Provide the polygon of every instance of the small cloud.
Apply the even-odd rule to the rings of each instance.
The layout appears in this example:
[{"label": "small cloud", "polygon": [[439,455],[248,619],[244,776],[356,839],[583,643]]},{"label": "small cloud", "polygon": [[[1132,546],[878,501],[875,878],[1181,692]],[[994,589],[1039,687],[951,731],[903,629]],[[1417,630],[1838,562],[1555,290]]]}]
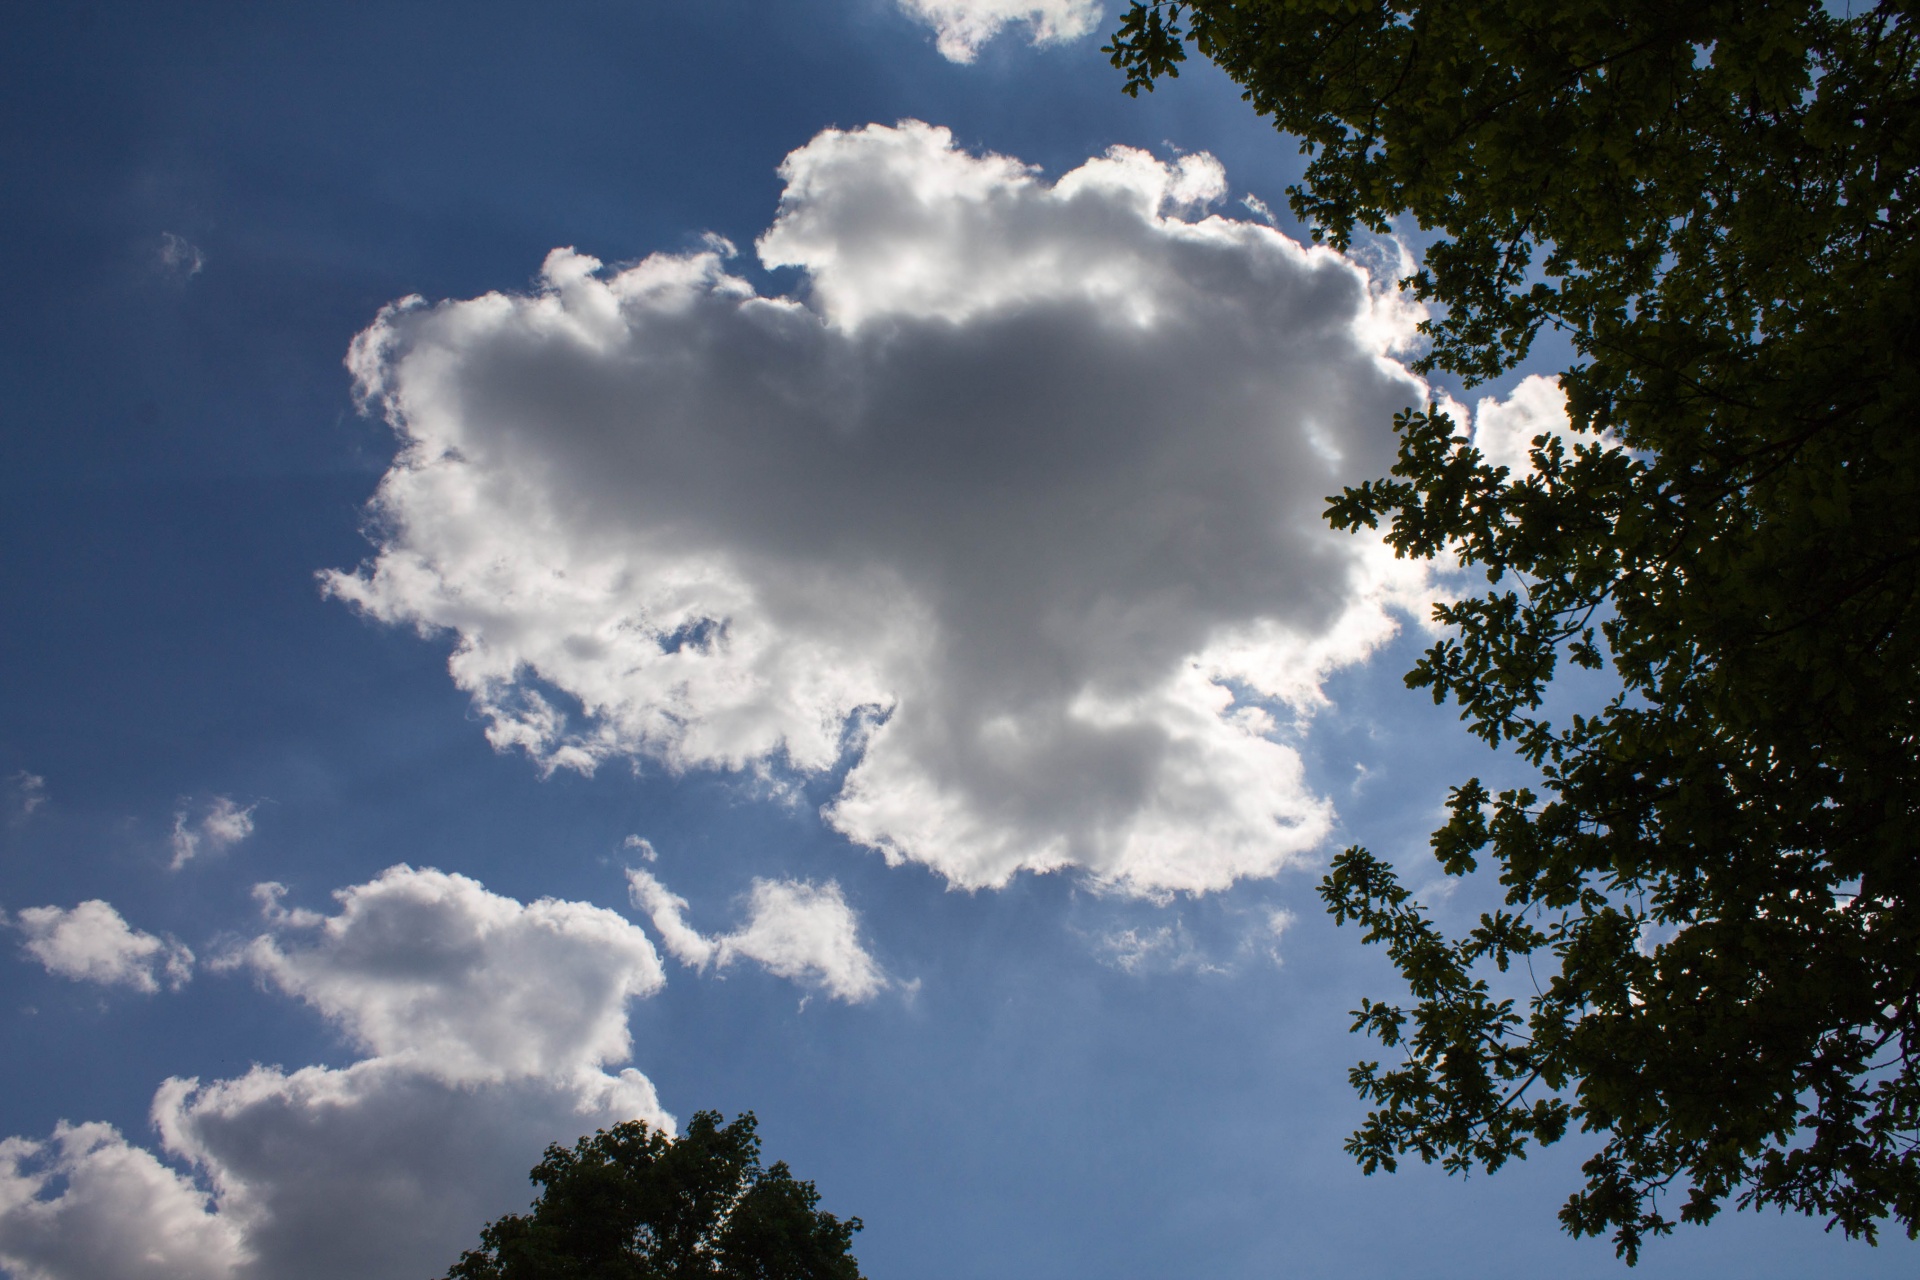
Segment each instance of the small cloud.
[{"label": "small cloud", "polygon": [[631,869],[627,872],[633,903],[648,913],[670,954],[694,969],[725,968],[740,956],[755,961],[775,975],[821,987],[829,996],[852,1004],[866,1001],[893,984],[859,940],[858,920],[835,881],[819,886],[806,881],[754,879],[749,895],[747,923],[735,932],[717,937],[705,937],[685,922],[687,903],[645,870]]},{"label": "small cloud", "polygon": [[157,254],[158,265],[163,272],[183,280],[192,278],[202,270],[205,264],[205,257],[202,250],[178,234],[169,231],[163,232]]},{"label": "small cloud", "polygon": [[21,769],[6,780],[5,791],[9,820],[16,824],[23,822],[47,802],[46,783],[44,777]]},{"label": "small cloud", "polygon": [[705,969],[713,960],[716,947],[714,942],[699,933],[686,923],[685,916],[688,906],[686,900],[668,890],[659,880],[649,873],[635,868],[627,872],[632,900],[635,906],[647,912],[669,953],[683,964],[696,969]]},{"label": "small cloud", "polygon": [[[256,883],[249,893],[259,905],[262,918],[270,924],[279,927],[306,929],[320,927],[326,918],[313,911],[301,908],[288,909],[282,904],[289,888],[280,882],[269,881]],[[224,966],[239,963],[241,959],[238,955],[214,962]]]},{"label": "small cloud", "polygon": [[1297,921],[1297,916],[1290,910],[1283,908],[1269,908],[1265,914],[1266,931],[1265,952],[1276,966],[1284,963],[1279,944],[1283,936]]},{"label": "small cloud", "polygon": [[1438,910],[1447,906],[1456,895],[1462,883],[1462,879],[1441,873],[1412,889],[1412,899],[1429,910]]},{"label": "small cloud", "polygon": [[87,981],[109,986],[128,986],[147,993],[157,991],[163,977],[169,989],[178,989],[190,979],[194,960],[192,951],[179,942],[132,929],[108,902],[93,898],[67,911],[51,905],[20,910],[14,924],[26,937],[22,950],[52,973],[76,981]]},{"label": "small cloud", "polygon": [[1177,920],[1170,924],[1152,928],[1127,928],[1107,933],[1094,938],[1094,953],[1099,962],[1128,974],[1183,972],[1226,973],[1230,968],[1211,959],[1196,945],[1183,921]]},{"label": "small cloud", "polygon": [[973,62],[980,48],[1007,25],[1026,24],[1032,44],[1041,45],[1070,42],[1091,33],[1102,18],[1101,0],[900,0],[902,10],[935,30],[937,50],[950,61],[964,64]]},{"label": "small cloud", "polygon": [[1278,942],[1298,918],[1288,909],[1271,907],[1232,910],[1225,937],[1215,934],[1210,947],[1197,940],[1185,920],[1177,918],[1163,925],[1126,927],[1091,936],[1092,952],[1099,963],[1131,975],[1160,974],[1187,972],[1220,975],[1233,974],[1248,957],[1264,956],[1277,965],[1282,962]]},{"label": "small cloud", "polygon": [[1178,930],[1173,926],[1163,926],[1156,929],[1146,930],[1129,928],[1104,934],[1095,939],[1095,954],[1102,963],[1130,974],[1137,973],[1151,962],[1177,950],[1183,941],[1184,930]]},{"label": "small cloud", "polygon": [[658,852],[647,839],[636,835],[628,835],[623,843],[623,848],[635,853],[645,861],[651,863],[658,861]]},{"label": "small cloud", "polygon": [[244,840],[253,833],[253,805],[242,807],[229,797],[215,796],[201,808],[198,817],[191,817],[191,808],[185,805],[176,810],[174,826],[170,842],[173,855],[170,869],[177,870],[196,857],[221,853]]},{"label": "small cloud", "polygon": [[869,999],[889,984],[885,976],[859,941],[856,917],[834,881],[820,886],[793,880],[772,881],[756,878],[751,887],[749,921],[744,928],[720,939],[716,963],[725,966],[735,954],[757,961],[778,977],[819,982],[833,998],[855,1003]]}]

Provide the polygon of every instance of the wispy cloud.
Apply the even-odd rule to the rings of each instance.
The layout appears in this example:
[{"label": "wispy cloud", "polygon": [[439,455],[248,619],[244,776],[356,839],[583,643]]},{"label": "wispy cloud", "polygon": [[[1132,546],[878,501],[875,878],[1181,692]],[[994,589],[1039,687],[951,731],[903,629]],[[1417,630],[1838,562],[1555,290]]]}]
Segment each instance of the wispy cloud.
[{"label": "wispy cloud", "polygon": [[198,806],[182,805],[176,812],[170,844],[173,855],[170,869],[177,870],[196,857],[221,853],[246,839],[254,830],[253,815],[256,805],[242,806],[228,797],[217,796]]},{"label": "wispy cloud", "polygon": [[1093,955],[1102,964],[1131,975],[1178,973],[1223,974],[1235,972],[1250,959],[1277,965],[1283,962],[1279,942],[1297,918],[1290,910],[1274,907],[1232,908],[1222,929],[1209,930],[1210,941],[1203,943],[1182,915],[1161,921],[1117,927],[1092,934],[1088,939]]},{"label": "wispy cloud", "polygon": [[200,273],[205,265],[205,256],[202,250],[183,237],[171,231],[162,232],[156,255],[156,263],[163,273],[181,280],[187,280]]},{"label": "wispy cloud", "polygon": [[48,796],[45,777],[21,769],[5,780],[5,795],[9,822],[16,824],[24,822],[47,803]]},{"label": "wispy cloud", "polygon": [[747,899],[747,922],[734,932],[714,937],[703,936],[685,921],[688,904],[645,870],[631,869],[627,872],[634,904],[648,913],[670,954],[695,969],[724,968],[740,958],[752,960],[778,976],[820,988],[833,998],[855,1004],[872,998],[892,984],[859,939],[858,920],[835,881],[820,886],[805,881],[754,879]]}]

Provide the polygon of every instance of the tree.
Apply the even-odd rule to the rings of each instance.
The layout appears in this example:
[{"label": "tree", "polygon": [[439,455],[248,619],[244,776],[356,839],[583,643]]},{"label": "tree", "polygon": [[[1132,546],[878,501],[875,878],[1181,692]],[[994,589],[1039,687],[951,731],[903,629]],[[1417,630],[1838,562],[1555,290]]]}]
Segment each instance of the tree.
[{"label": "tree", "polygon": [[[1491,467],[1435,405],[1402,413],[1394,474],[1329,499],[1334,527],[1380,527],[1398,552],[1484,571],[1488,589],[1435,611],[1448,630],[1406,678],[1537,770],[1538,783],[1493,794],[1476,778],[1455,787],[1433,850],[1454,876],[1491,857],[1506,900],[1463,937],[1448,937],[1370,851],[1347,849],[1320,888],[1332,913],[1384,947],[1411,989],[1412,1007],[1364,1001],[1354,1024],[1403,1056],[1397,1068],[1364,1061],[1350,1078],[1373,1109],[1347,1147],[1370,1173],[1412,1153],[1456,1171],[1496,1167],[1578,1127],[1600,1142],[1560,1219],[1574,1235],[1608,1232],[1631,1263],[1646,1236],[1712,1218],[1726,1200],[1823,1216],[1851,1237],[1920,1222],[1920,740],[1915,731],[1920,677],[1920,317],[1913,192],[1920,137],[1912,0],[1473,0],[1145,0],[1127,12],[1108,49],[1131,94],[1177,72],[1189,44],[1219,65],[1312,158],[1291,207],[1336,247],[1405,215],[1439,235],[1403,287],[1436,306],[1420,368],[1482,381],[1516,366],[1545,326],[1568,335],[1579,359],[1562,377],[1578,443],[1537,437],[1528,475]],[[1613,673],[1618,697],[1550,723],[1543,699],[1563,664]]]},{"label": "tree", "polygon": [[529,1176],[542,1190],[528,1214],[507,1215],[483,1228],[480,1249],[465,1252],[445,1280],[861,1280],[850,1242],[862,1225],[858,1217],[842,1221],[817,1208],[819,1197],[812,1183],[794,1179],[784,1161],[762,1169],[756,1117],[749,1111],[723,1127],[718,1112],[704,1111],[694,1115],[684,1135],[676,1140],[641,1121],[630,1121],[580,1139],[572,1149],[552,1144]]}]

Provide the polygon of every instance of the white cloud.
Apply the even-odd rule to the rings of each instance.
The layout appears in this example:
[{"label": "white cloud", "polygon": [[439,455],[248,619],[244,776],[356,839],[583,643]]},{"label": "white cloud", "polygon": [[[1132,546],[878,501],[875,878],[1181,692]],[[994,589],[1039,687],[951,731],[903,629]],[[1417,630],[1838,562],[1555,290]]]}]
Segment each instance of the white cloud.
[{"label": "white cloud", "polygon": [[245,962],[285,992],[309,1003],[371,1054],[455,1084],[533,1076],[572,1077],[627,1058],[631,1049],[624,1011],[628,1000],[653,994],[664,984],[660,962],[645,933],[615,912],[585,903],[543,899],[527,905],[491,893],[469,877],[400,865],[367,883],[336,892],[340,910],[332,917],[281,908],[276,884],[261,889],[275,933],[255,939],[243,952]]},{"label": "white cloud", "polygon": [[46,803],[47,797],[45,778],[22,769],[10,776],[5,783],[10,821],[17,823],[25,820]]},{"label": "white cloud", "polygon": [[166,1150],[190,1164],[214,1189],[221,1216],[242,1225],[245,1241],[259,1260],[239,1275],[262,1280],[324,1280],[342,1276],[415,1280],[441,1272],[477,1242],[480,1224],[502,1213],[524,1209],[529,1194],[525,1175],[546,1144],[636,1117],[663,1121],[651,1088],[620,1087],[595,1095],[538,1076],[482,1085],[454,1085],[378,1059],[337,1070],[313,1067],[290,1073],[268,1067],[202,1088],[192,1081],[170,1081],[156,1097],[155,1116]]},{"label": "white cloud", "polygon": [[1266,935],[1262,949],[1267,958],[1277,965],[1284,963],[1280,944],[1285,934],[1298,921],[1293,912],[1284,908],[1271,908],[1265,913]]},{"label": "white cloud", "polygon": [[254,806],[241,806],[228,797],[216,796],[199,807],[198,817],[190,817],[191,809],[185,805],[177,809],[170,843],[173,854],[171,869],[177,870],[202,853],[217,854],[239,843],[252,834]]},{"label": "white cloud", "polygon": [[1572,429],[1565,395],[1557,377],[1530,375],[1519,382],[1505,401],[1486,396],[1476,403],[1472,440],[1489,466],[1505,466],[1516,481],[1534,472],[1530,455],[1534,439],[1543,435],[1559,437],[1570,455],[1578,436]]},{"label": "white cloud", "polygon": [[714,961],[716,943],[691,927],[684,919],[689,906],[685,899],[671,892],[653,874],[631,867],[627,872],[631,898],[635,906],[647,912],[669,953],[683,964],[702,970]]},{"label": "white cloud", "polygon": [[970,887],[999,885],[1018,872],[1079,868],[1100,885],[1148,895],[1215,889],[1307,860],[1331,828],[1331,803],[1308,787],[1291,736],[1320,704],[1326,673],[1362,660],[1393,634],[1402,609],[1425,616],[1425,569],[1323,525],[1324,496],[1392,465],[1391,416],[1427,393],[1388,353],[1409,343],[1417,314],[1355,262],[1255,223],[1203,214],[1227,188],[1217,161],[1116,149],[1049,183],[1015,160],[959,151],[947,131],[911,123],[822,133],[783,164],[787,188],[760,257],[804,272],[805,301],[764,297],[725,269],[723,251],[657,256],[613,273],[570,249],[549,255],[539,293],[391,307],[355,341],[349,361],[363,395],[384,408],[405,446],[372,505],[379,554],[358,572],[324,574],[327,590],[379,619],[456,637],[450,671],[487,721],[490,740],[562,769],[631,756],[668,766],[821,774],[855,754],[825,818],[851,839]]},{"label": "white cloud", "polygon": [[241,1078],[204,1085],[192,1080],[168,1080],[153,1104],[161,1149],[180,1169],[101,1124],[58,1127],[51,1142],[0,1141],[0,1265],[26,1280],[409,1280],[439,1274],[476,1243],[482,1222],[526,1206],[527,1173],[545,1145],[634,1117],[663,1121],[650,1090],[587,1095],[538,1077],[485,1085],[454,1086],[390,1062],[371,1060],[348,1068],[256,1069]]},{"label": "white cloud", "polygon": [[972,63],[981,47],[1004,27],[1024,23],[1035,45],[1069,42],[1093,32],[1104,15],[1101,0],[898,0],[903,10],[935,30],[939,52],[956,63]]},{"label": "white cloud", "polygon": [[582,903],[544,901],[523,905],[458,876],[397,866],[371,882],[340,891],[335,915],[284,909],[278,886],[263,887],[270,932],[229,959],[310,1003],[371,1053],[347,1068],[256,1068],[236,1080],[169,1079],[157,1092],[152,1114],[168,1163],[104,1125],[62,1125],[46,1144],[15,1138],[0,1144],[0,1264],[27,1280],[324,1280],[347,1275],[383,1280],[438,1274],[475,1242],[482,1221],[525,1206],[527,1172],[546,1144],[635,1117],[672,1129],[646,1076],[606,1069],[629,1054],[625,1001],[660,987],[660,965],[643,933],[614,913]]},{"label": "white cloud", "polygon": [[701,935],[684,921],[688,904],[646,871],[631,868],[627,873],[635,906],[647,911],[671,955],[693,968],[724,968],[740,957],[755,961],[778,976],[819,986],[834,998],[855,1003],[870,999],[891,984],[859,939],[858,919],[834,881],[819,886],[803,881],[754,878],[749,895],[747,923],[733,933],[711,938]]},{"label": "white cloud", "polygon": [[175,990],[190,980],[194,959],[192,951],[178,942],[133,929],[109,903],[94,898],[69,909],[47,906],[22,909],[16,914],[15,925],[26,937],[21,949],[52,973],[74,980],[131,987],[144,992],[157,992],[162,981]]},{"label": "white cloud", "polygon": [[[213,1209],[210,1194],[145,1150],[129,1145],[113,1127],[99,1123],[71,1125],[62,1122],[48,1144],[13,1137],[0,1142],[0,1260],[18,1280],[224,1280],[237,1275],[246,1255],[241,1230]],[[45,1194],[54,1183],[65,1184],[55,1195]]]}]

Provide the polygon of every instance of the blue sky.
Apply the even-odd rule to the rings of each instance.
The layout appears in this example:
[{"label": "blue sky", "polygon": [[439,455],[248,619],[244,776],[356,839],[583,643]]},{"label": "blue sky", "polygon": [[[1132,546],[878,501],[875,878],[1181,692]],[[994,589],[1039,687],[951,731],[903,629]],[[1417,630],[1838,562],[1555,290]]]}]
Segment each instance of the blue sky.
[{"label": "blue sky", "polygon": [[[1491,1177],[1361,1176],[1339,1145],[1358,1120],[1347,1009],[1394,989],[1385,964],[1318,911],[1317,868],[1350,841],[1391,856],[1456,924],[1488,900],[1487,885],[1441,886],[1424,844],[1450,781],[1518,776],[1398,679],[1422,645],[1419,609],[1445,583],[1319,528],[1319,497],[1384,466],[1392,411],[1415,397],[1386,245],[1347,260],[1301,250],[1284,201],[1300,157],[1203,66],[1135,102],[1096,48],[1113,15],[1063,3],[956,58],[1006,4],[714,0],[710,4],[17,6],[0,23],[0,219],[4,222],[0,437],[0,772],[7,784],[0,862],[0,1267],[21,1278],[419,1276],[443,1271],[489,1217],[524,1206],[539,1148],[619,1118],[755,1109],[769,1150],[867,1225],[856,1249],[872,1277],[1604,1276],[1623,1272],[1606,1242],[1567,1240],[1552,1213],[1578,1182],[1579,1137]],[[1651,1247],[1645,1276],[1911,1275],[1920,1252],[1840,1241],[1801,1219],[1734,1214]],[[1451,392],[1492,450],[1555,424],[1551,351],[1497,387]]]}]

